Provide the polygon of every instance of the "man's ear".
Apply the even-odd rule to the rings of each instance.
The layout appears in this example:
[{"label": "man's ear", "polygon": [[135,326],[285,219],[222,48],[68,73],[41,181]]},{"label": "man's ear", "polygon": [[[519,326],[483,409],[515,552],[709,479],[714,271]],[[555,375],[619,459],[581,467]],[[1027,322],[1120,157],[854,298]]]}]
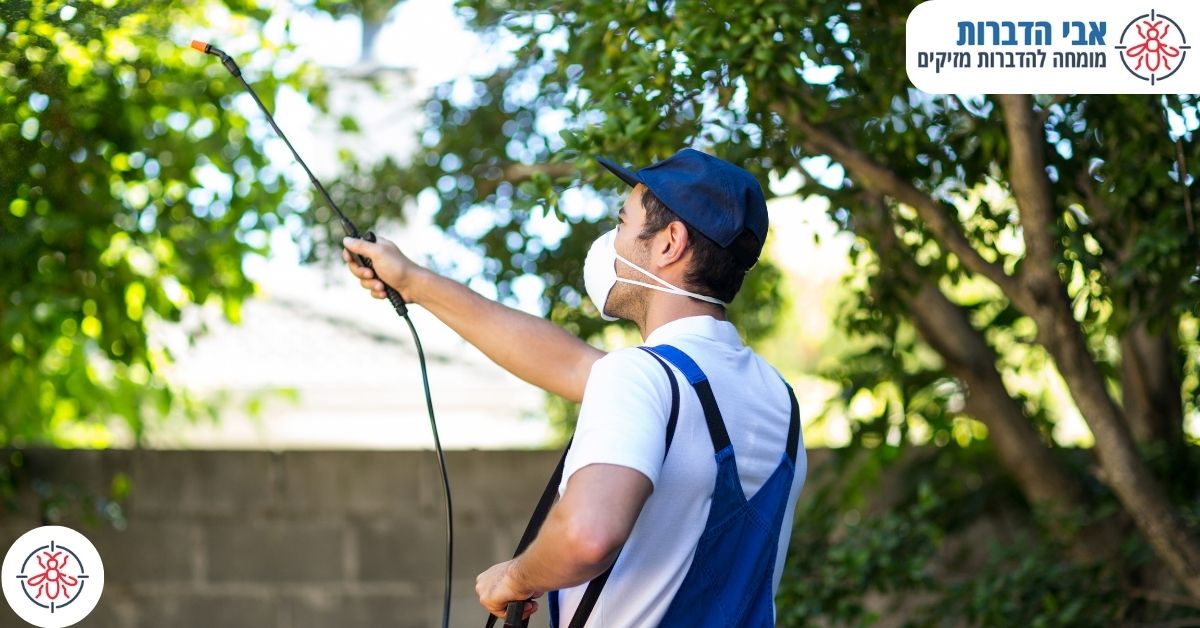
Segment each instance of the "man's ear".
[{"label": "man's ear", "polygon": [[680,221],[676,220],[670,222],[663,231],[664,235],[658,253],[662,256],[659,261],[662,266],[667,266],[682,259],[685,255],[689,241],[687,227]]}]

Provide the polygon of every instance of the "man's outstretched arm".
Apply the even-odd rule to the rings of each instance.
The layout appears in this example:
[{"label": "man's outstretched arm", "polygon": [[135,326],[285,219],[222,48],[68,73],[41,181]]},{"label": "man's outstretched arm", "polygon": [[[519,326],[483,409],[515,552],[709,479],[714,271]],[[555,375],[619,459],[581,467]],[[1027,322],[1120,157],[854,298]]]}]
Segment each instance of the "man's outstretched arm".
[{"label": "man's outstretched arm", "polygon": [[581,401],[591,365],[605,354],[548,321],[483,297],[461,284],[422,267],[405,256],[393,242],[379,236],[376,243],[350,238],[343,240],[346,249],[371,259],[376,272],[357,264],[346,250],[342,255],[353,273],[375,298],[386,299],[381,279],[401,293],[407,302],[421,305],[496,363],[523,380],[574,402]]}]

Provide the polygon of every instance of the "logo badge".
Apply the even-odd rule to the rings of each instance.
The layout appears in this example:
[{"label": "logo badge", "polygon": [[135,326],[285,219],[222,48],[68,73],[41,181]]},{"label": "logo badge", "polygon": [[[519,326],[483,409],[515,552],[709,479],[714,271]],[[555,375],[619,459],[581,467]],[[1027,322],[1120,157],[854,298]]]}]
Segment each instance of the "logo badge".
[{"label": "logo badge", "polygon": [[16,614],[30,624],[39,628],[62,628],[73,625],[87,616],[98,603],[104,584],[104,569],[99,555],[92,543],[81,534],[70,528],[59,526],[45,526],[31,530],[20,537],[9,549],[0,568],[0,581],[6,600]]},{"label": "logo badge", "polygon": [[1186,58],[1187,52],[1190,48],[1183,32],[1173,18],[1152,11],[1133,19],[1122,32],[1119,45],[1115,46],[1126,69],[1133,75],[1154,85],[1176,73]]}]

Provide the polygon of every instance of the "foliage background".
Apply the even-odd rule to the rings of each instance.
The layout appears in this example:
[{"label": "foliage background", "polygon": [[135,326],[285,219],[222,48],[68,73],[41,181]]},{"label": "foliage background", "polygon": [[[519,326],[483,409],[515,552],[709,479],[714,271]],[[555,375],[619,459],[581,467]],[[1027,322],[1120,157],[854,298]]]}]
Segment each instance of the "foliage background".
[{"label": "foliage background", "polygon": [[[1200,611],[1185,571],[1196,561],[1171,562],[1145,524],[1149,511],[1194,544],[1200,518],[1196,418],[1200,410],[1200,252],[1192,206],[1197,101],[1194,97],[1040,96],[1024,101],[985,96],[933,96],[916,92],[895,62],[909,5],[871,2],[464,2],[458,6],[471,29],[521,42],[508,65],[473,81],[468,99],[446,84],[424,106],[428,124],[411,164],[349,165],[331,192],[364,225],[400,219],[401,202],[432,193],[437,199],[436,225],[487,254],[484,276],[506,298],[516,277],[534,275],[543,282],[542,307],[550,319],[597,343],[628,341],[633,330],[602,326],[582,292],[581,258],[607,220],[578,210],[578,199],[614,205],[622,191],[588,157],[600,153],[643,165],[692,144],[747,166],[777,196],[814,200],[852,241],[834,318],[839,327],[816,352],[797,354],[797,311],[813,307],[770,258],[754,269],[731,314],[745,336],[793,377],[817,374],[837,390],[807,430],[846,420],[851,430],[827,477],[810,478],[778,603],[781,625],[869,624],[887,616],[886,603],[909,600],[906,615],[914,624],[1187,625]],[[165,384],[157,375],[172,356],[147,340],[150,321],[174,321],[195,304],[219,303],[231,322],[254,290],[240,266],[247,253],[266,254],[266,234],[290,219],[304,222],[308,258],[330,255],[327,217],[261,152],[267,131],[246,121],[247,103],[220,66],[169,43],[218,21],[269,107],[281,89],[294,89],[320,109],[327,93],[319,70],[304,64],[276,73],[269,62],[291,45],[256,35],[272,8],[253,1],[117,2],[6,1],[0,11],[0,335],[0,445],[103,446],[114,417],[137,436],[172,411],[198,418],[218,407]],[[126,488],[117,477],[109,497],[47,496],[47,503],[71,501],[115,519]],[[380,19],[392,2],[319,2],[310,9]],[[1078,443],[1062,442],[1056,426],[1075,413],[1101,428]],[[549,243],[524,225],[547,213],[570,226],[566,238]],[[1118,489],[1126,474],[1164,499],[1143,510]],[[471,213],[487,212],[491,227],[466,235],[459,222]],[[549,399],[548,412],[569,430],[574,408]],[[1021,115],[1033,115],[1037,149],[1022,146]],[[1046,213],[1026,176],[1031,166],[1045,178]],[[5,469],[7,486],[21,465],[16,452]],[[996,540],[961,548],[963,535]],[[1079,548],[1096,537],[1116,542]]]}]

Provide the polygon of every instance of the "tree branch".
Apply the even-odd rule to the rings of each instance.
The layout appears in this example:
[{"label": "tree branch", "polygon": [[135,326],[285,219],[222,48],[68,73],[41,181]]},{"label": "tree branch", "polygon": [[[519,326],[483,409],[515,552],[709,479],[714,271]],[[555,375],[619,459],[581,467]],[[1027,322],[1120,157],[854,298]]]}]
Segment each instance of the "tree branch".
[{"label": "tree branch", "polygon": [[1196,227],[1193,216],[1193,206],[1190,191],[1190,187],[1187,182],[1188,172],[1184,151],[1183,138],[1181,137],[1176,139],[1175,146],[1176,150],[1177,170],[1177,175],[1182,191],[1183,199],[1189,234],[1196,234]]},{"label": "tree branch", "polygon": [[947,369],[965,388],[965,411],[985,424],[1000,461],[1011,475],[1030,504],[1050,515],[1047,522],[1051,531],[1067,543],[1080,558],[1096,558],[1096,547],[1104,547],[1115,539],[1115,530],[1107,526],[1094,526],[1081,535],[1066,537],[1067,531],[1062,525],[1073,515],[1089,510],[1082,485],[1052,453],[1040,437],[1022,406],[1007,390],[997,366],[999,358],[982,333],[971,324],[967,312],[948,298],[935,283],[927,278],[896,236],[892,213],[882,197],[866,192],[864,202],[870,208],[858,231],[872,243],[885,267],[898,274],[907,285],[899,288],[896,293],[906,306],[920,335],[943,359]]},{"label": "tree branch", "polygon": [[507,182],[513,185],[517,185],[532,178],[535,173],[543,173],[552,178],[559,178],[573,174],[578,171],[572,164],[562,163],[549,163],[533,164],[511,163],[500,169],[498,176],[480,176],[476,178],[476,190],[480,198],[485,198],[495,192],[501,182]]},{"label": "tree branch", "polygon": [[871,192],[886,196],[913,207],[926,225],[944,247],[959,258],[967,269],[986,277],[998,286],[1010,298],[1019,293],[1016,279],[1006,273],[1001,264],[987,260],[972,246],[954,217],[955,209],[923,192],[888,168],[877,162],[827,127],[810,122],[804,116],[779,105],[771,107],[802,132],[801,145],[806,151],[817,154],[827,154],[852,174],[855,182]]},{"label": "tree branch", "polygon": [[1160,443],[1172,454],[1179,452],[1186,445],[1183,432],[1182,382],[1175,356],[1176,350],[1172,337],[1179,330],[1173,316],[1163,316],[1162,329],[1152,332],[1149,320],[1137,315],[1120,337],[1122,398],[1124,411],[1136,441],[1144,443]]},{"label": "tree branch", "polygon": [[528,179],[537,173],[542,173],[552,178],[567,176],[577,171],[573,165],[565,163],[524,164],[514,163],[505,167],[503,173],[504,180],[514,183]]},{"label": "tree branch", "polygon": [[1055,228],[1056,219],[1054,198],[1046,172],[1044,155],[1045,145],[1044,135],[1033,110],[1031,97],[1021,94],[997,95],[1003,111],[1009,145],[1009,176],[1014,197],[1017,202],[1028,261],[1045,273],[1047,265],[1057,275],[1055,264]]},{"label": "tree branch", "polygon": [[1055,105],[1061,104],[1065,101],[1066,96],[1062,94],[1058,94],[1053,97],[1052,100],[1043,107],[1038,117],[1039,119],[1039,125],[1044,125],[1049,117],[1053,113],[1052,108]]},{"label": "tree branch", "polygon": [[1111,262],[1106,262],[1106,267],[1111,273],[1124,265],[1133,254],[1133,244],[1136,240],[1136,224],[1124,228],[1119,232],[1124,240],[1123,247],[1113,235],[1112,228],[1115,223],[1115,211],[1100,195],[1096,188],[1091,174],[1080,169],[1074,180],[1076,190],[1083,199],[1092,224],[1091,233],[1111,257]]}]

